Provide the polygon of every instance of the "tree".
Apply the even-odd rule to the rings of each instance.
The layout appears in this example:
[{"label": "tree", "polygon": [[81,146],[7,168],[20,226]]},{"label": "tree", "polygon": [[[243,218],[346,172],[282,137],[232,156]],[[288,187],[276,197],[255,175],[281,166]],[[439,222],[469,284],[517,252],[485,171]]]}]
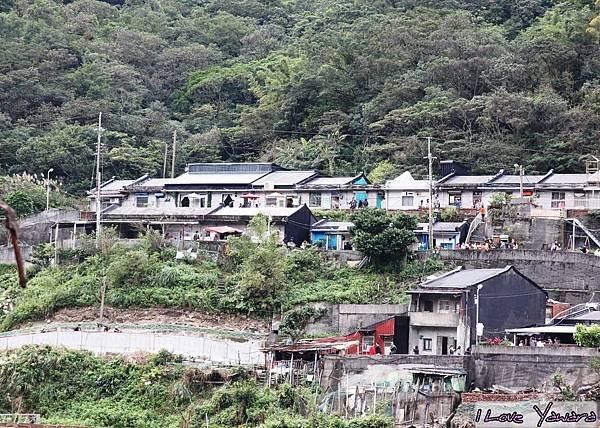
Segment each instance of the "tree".
[{"label": "tree", "polygon": [[392,214],[382,209],[365,208],[357,211],[350,217],[354,225],[351,231],[354,246],[372,261],[376,265],[380,267],[388,266],[395,269],[403,265],[405,261],[409,246],[414,242],[415,236],[413,231],[417,226],[417,221],[415,217],[400,213]]},{"label": "tree", "polygon": [[230,237],[228,241],[230,248],[230,258],[236,272],[231,278],[234,288],[234,298],[237,309],[264,316],[271,315],[280,309],[282,297],[286,290],[285,285],[286,249],[280,245],[279,238],[276,233],[268,233],[268,219],[263,215],[257,215],[251,220],[249,227],[251,234],[246,234],[239,237]]},{"label": "tree", "polygon": [[14,191],[9,193],[4,196],[4,200],[8,205],[14,209],[19,217],[24,217],[30,215],[34,213],[34,204],[33,200],[30,195],[23,191]]},{"label": "tree", "polygon": [[375,168],[369,173],[368,177],[371,182],[375,184],[383,184],[389,179],[393,178],[398,172],[397,168],[388,160],[383,160],[377,164]]}]

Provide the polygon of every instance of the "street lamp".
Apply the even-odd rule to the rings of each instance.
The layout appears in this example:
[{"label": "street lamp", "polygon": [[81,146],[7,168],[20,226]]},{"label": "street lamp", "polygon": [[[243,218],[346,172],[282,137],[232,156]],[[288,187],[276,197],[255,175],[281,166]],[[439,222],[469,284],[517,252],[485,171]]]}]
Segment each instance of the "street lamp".
[{"label": "street lamp", "polygon": [[49,209],[50,193],[50,173],[54,171],[54,170],[55,169],[51,168],[47,171],[46,190],[46,211],[50,210]]}]

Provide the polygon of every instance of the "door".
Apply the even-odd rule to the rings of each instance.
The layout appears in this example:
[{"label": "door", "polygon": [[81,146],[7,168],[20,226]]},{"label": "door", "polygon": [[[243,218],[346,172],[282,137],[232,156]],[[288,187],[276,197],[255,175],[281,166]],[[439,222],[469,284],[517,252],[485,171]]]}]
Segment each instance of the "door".
[{"label": "door", "polygon": [[380,208],[379,209],[383,208],[383,201],[385,198],[383,193],[382,192],[378,192],[376,202],[376,208]]},{"label": "door", "polygon": [[438,353],[440,353],[440,349],[441,349],[441,355],[448,355],[448,337],[442,336],[444,337],[438,337],[438,344],[441,344],[441,346],[438,350]]},{"label": "door", "polygon": [[327,249],[332,250],[337,250],[338,245],[337,247],[338,236],[336,235],[327,235]]},{"label": "door", "polygon": [[322,198],[321,204],[322,208],[327,209],[331,209],[331,194],[329,193],[324,193],[326,192],[322,193]]}]

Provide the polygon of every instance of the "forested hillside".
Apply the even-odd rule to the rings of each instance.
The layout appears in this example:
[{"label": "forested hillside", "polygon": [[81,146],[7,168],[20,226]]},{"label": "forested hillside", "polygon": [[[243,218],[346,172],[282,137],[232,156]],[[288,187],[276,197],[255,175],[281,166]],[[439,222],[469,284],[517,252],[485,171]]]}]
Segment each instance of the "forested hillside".
[{"label": "forested hillside", "polygon": [[94,166],[95,130],[98,112],[104,113],[104,174],[134,177],[145,173],[162,174],[164,146],[176,129],[179,142],[178,172],[187,161],[270,160],[292,168],[317,168],[332,174],[378,169],[380,178],[404,168],[423,173],[424,142],[413,136],[433,135],[435,156],[460,160],[473,166],[475,172],[493,171],[523,160],[529,171],[575,171],[580,168],[580,155],[596,151],[600,134],[600,43],[597,28],[599,6],[592,1],[510,0],[161,0],[100,1],[4,0],[0,2],[0,174],[24,172],[39,173],[53,167],[72,192],[89,188]]}]

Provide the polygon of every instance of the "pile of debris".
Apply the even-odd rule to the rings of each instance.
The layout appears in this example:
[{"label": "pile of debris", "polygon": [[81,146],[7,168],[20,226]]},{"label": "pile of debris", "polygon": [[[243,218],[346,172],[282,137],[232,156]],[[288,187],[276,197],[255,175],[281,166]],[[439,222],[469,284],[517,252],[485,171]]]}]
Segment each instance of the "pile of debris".
[{"label": "pile of debris", "polygon": [[476,388],[471,392],[461,394],[461,401],[464,403],[474,403],[482,401],[493,401],[497,402],[508,401],[518,401],[533,400],[548,397],[548,394],[544,393],[537,389],[533,388],[509,388],[499,385],[493,385],[492,388],[484,390],[483,391]]}]

